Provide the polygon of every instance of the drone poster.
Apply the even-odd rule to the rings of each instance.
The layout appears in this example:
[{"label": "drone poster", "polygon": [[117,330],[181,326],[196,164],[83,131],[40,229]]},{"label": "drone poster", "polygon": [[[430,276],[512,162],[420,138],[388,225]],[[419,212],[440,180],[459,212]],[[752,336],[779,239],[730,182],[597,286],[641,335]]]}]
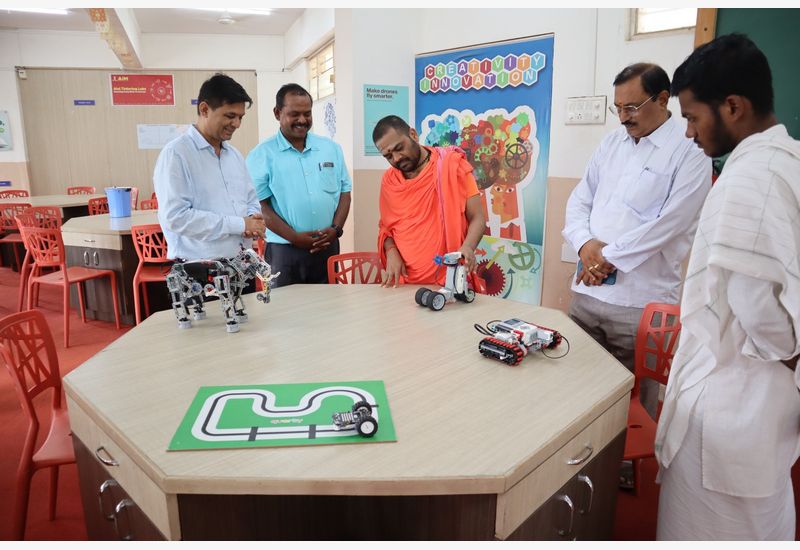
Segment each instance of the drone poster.
[{"label": "drone poster", "polygon": [[536,37],[417,56],[415,64],[416,105],[415,124],[423,144],[429,146],[457,145],[466,153],[481,194],[487,225],[477,250],[478,272],[484,279],[490,295],[538,305],[541,297],[544,224],[550,139],[552,83],[553,34]]}]

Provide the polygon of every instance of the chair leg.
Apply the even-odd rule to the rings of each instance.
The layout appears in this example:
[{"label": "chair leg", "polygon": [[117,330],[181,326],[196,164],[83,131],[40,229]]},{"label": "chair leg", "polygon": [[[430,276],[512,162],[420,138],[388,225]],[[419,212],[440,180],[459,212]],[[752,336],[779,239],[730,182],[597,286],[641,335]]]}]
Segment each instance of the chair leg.
[{"label": "chair leg", "polygon": [[112,294],[113,300],[116,328],[118,331],[121,328],[120,323],[120,312],[118,300],[118,294],[116,280],[116,274],[111,270],[110,274]]},{"label": "chair leg", "polygon": [[31,481],[33,473],[29,464],[25,466],[20,465],[18,472],[16,483],[16,491],[13,520],[13,538],[16,540],[24,540]]},{"label": "chair leg", "polygon": [[142,283],[142,293],[144,298],[145,312],[145,317],[149,317],[150,315],[150,311],[148,294],[147,289],[147,283],[145,282],[146,283]]},{"label": "chair leg", "polygon": [[86,324],[85,308],[84,287],[84,283],[80,282],[77,283],[79,302],[80,310],[82,322]]},{"label": "chair leg", "polygon": [[26,254],[23,260],[23,264],[21,269],[18,302],[18,306],[17,310],[18,312],[22,311],[27,283],[32,270],[31,267],[30,252],[26,250]]},{"label": "chair leg", "polygon": [[[140,295],[140,288],[141,284],[138,280],[134,279],[133,284],[133,297],[135,313],[135,319],[136,325],[140,324],[142,319],[141,318]],[[146,294],[146,288],[145,290],[145,296]]]},{"label": "chair leg", "polygon": [[633,492],[634,496],[638,496],[641,480],[641,467],[642,459],[633,459],[633,477],[634,485]]},{"label": "chair leg", "polygon": [[69,285],[65,280],[63,287],[63,297],[64,319],[63,323],[64,325],[64,347],[67,348],[69,347],[69,302],[70,294]]},{"label": "chair leg", "polygon": [[50,468],[50,481],[49,504],[49,512],[48,519],[52,522],[55,518],[59,475],[59,466],[54,466]]},{"label": "chair leg", "polygon": [[33,299],[34,287],[39,285],[34,280],[34,274],[31,274],[28,280],[27,297],[27,310],[33,309]]}]

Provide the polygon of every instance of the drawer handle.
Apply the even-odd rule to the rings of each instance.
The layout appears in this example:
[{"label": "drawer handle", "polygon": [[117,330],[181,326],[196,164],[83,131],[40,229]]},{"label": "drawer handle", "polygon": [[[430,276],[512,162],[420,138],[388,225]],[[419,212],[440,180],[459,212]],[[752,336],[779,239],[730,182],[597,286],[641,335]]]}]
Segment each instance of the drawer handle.
[{"label": "drawer handle", "polygon": [[135,503],[131,500],[126,498],[122,500],[116,505],[114,513],[114,526],[118,536],[122,540],[132,540],[132,536],[130,528],[130,516],[128,516],[128,533],[124,536],[120,533],[119,528],[119,523],[118,518],[121,511],[126,508],[133,506]]},{"label": "drawer handle", "polygon": [[93,239],[83,239],[84,242],[89,243],[94,243],[97,241]]},{"label": "drawer handle", "polygon": [[88,266],[90,262],[89,255],[88,251],[84,251],[83,254],[83,256],[84,264]]},{"label": "drawer handle", "polygon": [[566,461],[568,465],[577,465],[582,463],[586,461],[592,455],[593,451],[593,447],[587,444],[581,454]]},{"label": "drawer handle", "polygon": [[92,254],[93,262],[94,260],[94,265],[97,266],[99,265],[99,253],[96,251],[95,250]]},{"label": "drawer handle", "polygon": [[559,494],[554,498],[558,501],[563,501],[569,508],[570,513],[569,526],[567,530],[562,529],[558,529],[557,532],[560,537],[569,537],[572,535],[574,518],[574,506],[571,499],[565,494]]},{"label": "drawer handle", "polygon": [[586,484],[589,490],[589,496],[588,505],[585,511],[583,508],[579,509],[579,514],[583,515],[588,513],[592,510],[593,496],[593,492],[594,490],[593,483],[587,475],[583,474],[578,474],[578,481]]},{"label": "drawer handle", "polygon": [[[117,466],[120,464],[110,454],[103,446],[99,446],[95,452],[96,457],[104,464],[108,466]],[[101,451],[109,458],[105,458],[100,455]]]},{"label": "drawer handle", "polygon": [[114,513],[107,514],[103,511],[105,510],[103,494],[111,487],[115,486],[119,486],[118,481],[111,479],[104,481],[100,486],[98,495],[101,514],[105,517],[106,520],[110,521],[114,521]]}]

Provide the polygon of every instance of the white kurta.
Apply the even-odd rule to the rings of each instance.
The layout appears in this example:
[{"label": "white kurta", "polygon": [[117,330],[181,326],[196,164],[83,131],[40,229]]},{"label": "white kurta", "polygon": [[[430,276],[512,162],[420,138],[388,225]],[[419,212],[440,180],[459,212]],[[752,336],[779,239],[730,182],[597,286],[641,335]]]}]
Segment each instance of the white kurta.
[{"label": "white kurta", "polygon": [[[764,132],[750,136],[737,145],[703,207],[687,273],[681,309],[682,334],[670,375],[656,439],[656,451],[665,498],[659,509],[659,524],[681,527],[659,530],[662,535],[674,538],[725,538],[736,532],[736,538],[794,538],[794,523],[787,525],[785,515],[756,513],[772,507],[782,511],[791,492],[790,469],[800,450],[800,377],[780,362],[800,354],[800,143],[789,137],[784,126],[777,125]],[[733,514],[727,506],[732,497],[760,504],[756,507],[739,506]],[[678,508],[690,506],[688,517]],[[691,459],[686,453],[699,454]]]},{"label": "white kurta", "polygon": [[616,284],[593,286],[572,283],[572,291],[589,295],[605,303],[641,308],[650,302],[678,303],[681,278],[681,264],[689,250],[702,204],[711,186],[712,161],[685,134],[685,125],[673,116],[649,135],[640,139],[637,144],[622,126],[604,138],[590,160],[583,177],[573,191],[567,203],[565,225],[562,234],[577,251],[592,237],[609,244],[602,249],[603,256],[618,269]]}]

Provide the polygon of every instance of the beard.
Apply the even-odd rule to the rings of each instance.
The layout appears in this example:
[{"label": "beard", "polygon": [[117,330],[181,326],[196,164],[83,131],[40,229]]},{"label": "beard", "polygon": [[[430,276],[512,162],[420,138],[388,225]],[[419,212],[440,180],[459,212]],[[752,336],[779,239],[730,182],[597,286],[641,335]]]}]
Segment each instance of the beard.
[{"label": "beard", "polygon": [[738,145],[738,142],[722,121],[722,117],[719,113],[718,109],[712,109],[714,116],[714,125],[708,140],[709,156],[713,158],[718,158],[728,154]]}]

